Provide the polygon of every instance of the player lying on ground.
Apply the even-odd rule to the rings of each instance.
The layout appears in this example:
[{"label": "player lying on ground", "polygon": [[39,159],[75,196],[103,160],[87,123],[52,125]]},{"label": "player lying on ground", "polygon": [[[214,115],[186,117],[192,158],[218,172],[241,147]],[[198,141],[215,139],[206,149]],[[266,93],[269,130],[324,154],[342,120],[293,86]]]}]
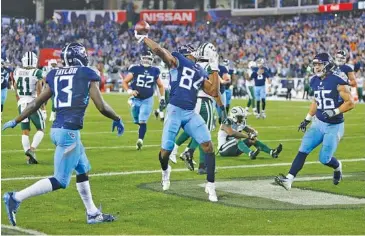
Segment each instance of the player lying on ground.
[{"label": "player lying on ground", "polygon": [[83,127],[83,121],[90,97],[101,114],[113,120],[112,127],[112,132],[116,127],[119,136],[123,134],[124,130],[124,126],[121,119],[107,103],[103,99],[99,90],[98,82],[100,81],[100,76],[93,70],[87,67],[88,61],[86,49],[84,46],[78,43],[69,43],[60,51],[64,67],[53,70],[47,75],[46,80],[47,85],[40,95],[27,106],[18,117],[4,124],[2,129],[12,128],[35,112],[50,98],[54,95],[54,103],[56,110],[56,117],[51,130],[51,138],[56,147],[54,158],[54,176],[40,180],[32,185],[18,192],[8,192],[4,194],[4,200],[9,221],[12,225],[16,225],[15,213],[16,214],[21,202],[28,198],[44,194],[61,189],[65,189],[70,183],[72,172],[76,170],[76,187],[85,206],[87,223],[91,224],[114,221],[114,216],[107,214],[103,214],[100,209],[96,208],[92,198],[88,177],[88,173],[91,168],[80,137],[80,131]]},{"label": "player lying on ground", "polygon": [[348,84],[347,78],[342,77],[343,74],[337,71],[331,57],[328,53],[321,53],[316,55],[313,61],[313,68],[315,76],[311,78],[310,85],[314,92],[315,99],[310,106],[309,112],[306,117],[301,123],[298,130],[305,132],[308,124],[313,120],[313,123],[303,137],[299,151],[294,160],[287,176],[281,174],[275,178],[275,182],[287,190],[291,189],[291,186],[296,176],[302,168],[309,153],[322,143],[322,146],[319,155],[319,161],[334,170],[333,182],[336,186],[342,180],[342,164],[333,156],[336,150],[340,140],[344,134],[344,122],[343,113],[350,111],[354,108],[354,103],[351,96]]}]

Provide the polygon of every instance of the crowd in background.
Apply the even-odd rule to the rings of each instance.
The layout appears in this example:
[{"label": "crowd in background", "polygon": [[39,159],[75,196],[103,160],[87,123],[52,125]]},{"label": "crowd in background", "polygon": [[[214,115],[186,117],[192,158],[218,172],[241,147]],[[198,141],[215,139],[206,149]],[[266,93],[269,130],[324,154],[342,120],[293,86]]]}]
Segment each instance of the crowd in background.
[{"label": "crowd in background", "polygon": [[[311,59],[317,52],[329,52],[333,55],[337,49],[348,49],[351,63],[365,61],[365,12],[353,12],[339,15],[305,15],[285,17],[255,17],[224,20],[217,22],[198,22],[193,25],[154,25],[149,36],[170,50],[176,49],[179,45],[190,44],[196,47],[202,42],[211,42],[216,44],[222,58],[228,59],[237,67],[246,65],[248,61],[261,57],[265,58],[266,64],[272,75],[277,75],[281,77],[304,77]],[[132,63],[138,63],[140,54],[143,49],[143,45],[136,42],[133,36],[133,30],[128,28],[128,24],[121,25],[114,22],[105,22],[101,24],[80,22],[65,25],[51,20],[44,23],[14,21],[8,25],[2,24],[1,51],[13,64],[20,64],[21,57],[24,52],[30,50],[37,53],[40,48],[61,48],[66,42],[77,41],[84,44],[88,48],[93,48],[94,52],[90,58],[90,64],[104,70],[108,76],[118,76],[118,72],[124,72]]]}]

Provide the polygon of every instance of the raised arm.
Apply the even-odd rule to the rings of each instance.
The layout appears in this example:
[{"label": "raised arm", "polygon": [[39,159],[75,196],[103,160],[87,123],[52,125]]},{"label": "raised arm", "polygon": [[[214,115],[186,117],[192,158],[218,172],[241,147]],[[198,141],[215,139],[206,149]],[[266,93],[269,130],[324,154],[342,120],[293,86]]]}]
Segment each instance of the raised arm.
[{"label": "raised arm", "polygon": [[177,61],[176,59],[167,49],[163,48],[158,44],[151,39],[150,39],[146,37],[143,40],[147,47],[149,47],[153,53],[160,57],[168,66],[169,68],[173,68],[177,67]]}]

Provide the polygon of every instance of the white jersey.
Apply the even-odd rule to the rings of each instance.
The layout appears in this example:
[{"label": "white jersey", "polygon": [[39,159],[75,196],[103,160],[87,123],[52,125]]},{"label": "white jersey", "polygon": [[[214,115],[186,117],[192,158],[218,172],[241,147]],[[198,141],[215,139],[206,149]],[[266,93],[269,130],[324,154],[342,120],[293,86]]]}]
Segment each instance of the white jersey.
[{"label": "white jersey", "polygon": [[[246,120],[243,120],[242,124],[237,124],[239,123],[234,122],[232,118],[227,118],[222,125],[225,124],[223,125],[231,126],[232,129],[238,132],[239,132],[243,131],[246,126]],[[218,132],[218,149],[227,142],[231,140],[233,137],[228,136],[228,135],[225,131],[220,128]]]},{"label": "white jersey", "polygon": [[18,105],[25,104],[32,102],[35,98],[37,96],[36,91],[36,85],[38,81],[42,80],[43,76],[43,74],[42,70],[36,69],[29,69],[19,68],[20,67],[16,68],[13,75],[14,75],[14,79],[17,89],[17,94],[19,97]]},{"label": "white jersey", "polygon": [[[250,86],[254,86],[254,79],[250,79],[252,80],[246,80],[246,87]],[[251,77],[251,75],[253,72],[253,70],[252,69],[248,69],[247,72],[249,77]]]},{"label": "white jersey", "polygon": [[160,68],[160,77],[164,86],[165,91],[166,90],[170,90],[170,74],[169,69],[164,67],[160,67],[159,70]]},{"label": "white jersey", "polygon": [[357,77],[356,79],[357,87],[359,88],[363,88],[364,82],[364,78],[362,77]]}]

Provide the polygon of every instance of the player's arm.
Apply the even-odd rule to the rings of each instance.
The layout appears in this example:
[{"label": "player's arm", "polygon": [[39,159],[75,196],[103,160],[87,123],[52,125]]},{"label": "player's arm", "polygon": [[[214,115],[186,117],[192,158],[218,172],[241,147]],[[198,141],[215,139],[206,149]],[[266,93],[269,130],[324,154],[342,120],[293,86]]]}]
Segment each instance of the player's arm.
[{"label": "player's arm", "polygon": [[216,98],[220,95],[219,91],[220,87],[220,77],[218,73],[218,71],[212,71],[212,73],[208,75],[208,80],[204,80],[203,85],[203,91],[209,95],[215,98]]},{"label": "player's arm", "polygon": [[16,123],[20,123],[20,122],[28,117],[33,113],[37,111],[50,97],[51,99],[52,93],[50,87],[47,85],[44,90],[40,93],[38,97],[37,97],[30,103],[27,106],[23,111],[15,120]]},{"label": "player's arm", "polygon": [[98,82],[92,81],[90,84],[89,92],[90,96],[99,112],[105,116],[115,121],[121,120],[120,119],[120,118],[110,106],[109,104],[105,102],[102,96],[98,86]]},{"label": "player's arm", "polygon": [[161,79],[159,77],[156,81],[156,85],[157,84],[160,96],[161,101],[162,99],[166,99],[165,98],[164,96],[165,92],[164,86]]},{"label": "player's arm", "polygon": [[[349,87],[345,85],[339,85],[337,89],[338,89],[339,94],[343,100],[344,101],[342,105],[338,108],[334,110],[338,114],[347,112],[351,110],[355,107],[355,104],[352,98]],[[337,109],[339,110],[337,111],[336,111]]]},{"label": "player's arm", "polygon": [[233,137],[237,139],[248,138],[249,138],[248,134],[239,132],[232,129],[233,128],[229,125],[223,124],[221,126],[221,130],[225,131],[228,135]]},{"label": "player's arm", "polygon": [[144,39],[144,44],[145,42],[146,46],[150,48],[152,52],[158,56],[167,64],[169,68],[173,68],[177,67],[177,60],[169,51],[162,47],[151,39],[150,39],[146,37]]},{"label": "player's arm", "polygon": [[13,81],[13,85],[16,97],[16,100],[19,101],[19,99],[20,99],[18,94],[17,91],[17,85],[14,79]]},{"label": "player's arm", "polygon": [[307,116],[305,118],[300,124],[298,128],[298,132],[300,130],[303,132],[307,131],[306,130],[307,125],[310,123],[313,117],[316,113],[317,109],[317,102],[314,100],[313,100],[310,106],[309,111],[307,114]]},{"label": "player's arm", "polygon": [[124,78],[122,82],[122,86],[125,91],[127,91],[128,94],[133,96],[137,96],[138,95],[138,91],[130,89],[129,87],[129,83],[132,81],[133,77],[133,73],[131,73],[129,72]]},{"label": "player's arm", "polygon": [[[36,89],[37,97],[40,96],[41,93],[43,88],[42,83],[43,80],[39,80],[36,84]],[[45,108],[44,103],[41,107],[42,110],[46,109]]]},{"label": "player's arm", "polygon": [[222,79],[221,83],[223,84],[227,84],[231,82],[231,77],[228,73],[224,73]]},{"label": "player's arm", "polygon": [[351,87],[357,87],[355,72],[353,71],[349,72],[348,71],[347,77],[348,75],[348,82]]}]

